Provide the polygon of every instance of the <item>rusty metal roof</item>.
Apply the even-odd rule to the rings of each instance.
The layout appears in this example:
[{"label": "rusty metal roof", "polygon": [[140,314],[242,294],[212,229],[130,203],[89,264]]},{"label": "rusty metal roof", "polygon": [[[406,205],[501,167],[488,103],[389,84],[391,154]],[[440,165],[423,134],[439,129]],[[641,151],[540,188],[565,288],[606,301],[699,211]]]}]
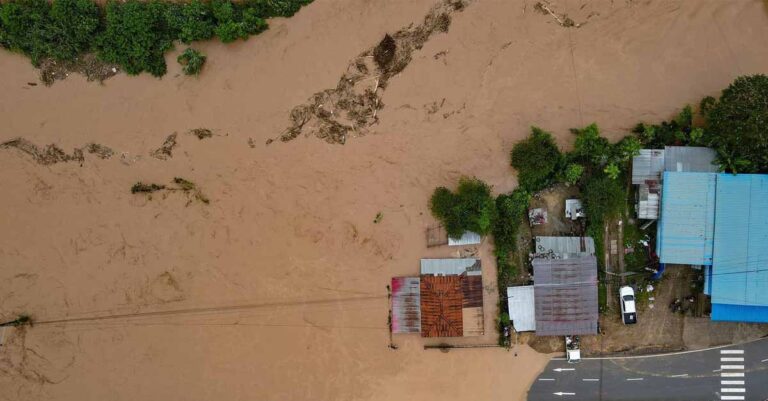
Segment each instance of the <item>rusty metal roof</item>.
[{"label": "rusty metal roof", "polygon": [[420,281],[421,303],[421,331],[422,337],[458,337],[463,335],[463,306],[462,277],[457,275],[438,276],[424,275]]},{"label": "rusty metal roof", "polygon": [[598,321],[597,272],[597,264],[595,256],[585,256],[576,258],[562,259],[533,259],[532,263],[534,271],[534,294],[536,321],[536,334],[540,336],[551,335],[575,335],[596,334]]},{"label": "rusty metal roof", "polygon": [[420,277],[395,277],[391,279],[392,299],[392,333],[416,333],[420,332],[421,326],[420,283]]}]

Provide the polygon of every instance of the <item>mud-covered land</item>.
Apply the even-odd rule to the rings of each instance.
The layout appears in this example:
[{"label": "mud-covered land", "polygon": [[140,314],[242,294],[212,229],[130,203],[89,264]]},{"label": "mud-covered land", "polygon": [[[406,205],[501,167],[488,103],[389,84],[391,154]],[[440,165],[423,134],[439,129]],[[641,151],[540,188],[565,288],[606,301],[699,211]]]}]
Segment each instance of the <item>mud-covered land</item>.
[{"label": "mud-covered land", "polygon": [[[0,399],[17,400],[383,400],[520,399],[548,357],[520,344],[508,352],[495,348],[426,352],[419,336],[396,337],[397,351],[388,347],[386,284],[391,276],[415,274],[419,258],[438,251],[425,249],[424,229],[433,224],[426,202],[436,185],[451,186],[460,175],[474,175],[494,185],[497,192],[512,190],[517,183],[507,157],[512,144],[525,137],[533,123],[554,133],[563,147],[572,144],[568,128],[598,122],[608,136],[619,138],[639,120],[654,122],[672,117],[683,105],[717,93],[737,76],[768,71],[768,48],[758,45],[768,34],[768,15],[762,2],[680,1],[548,1],[549,13],[531,1],[476,1],[450,13],[450,21],[409,53],[410,61],[381,88],[372,80],[364,81],[376,96],[362,98],[366,133],[341,145],[316,139],[319,121],[306,123],[293,141],[265,144],[293,127],[292,111],[338,83],[360,55],[379,47],[388,33],[399,49],[398,34],[419,28],[439,0],[317,0],[289,19],[270,20],[270,29],[246,42],[200,44],[209,60],[200,78],[184,77],[174,61],[163,79],[119,74],[98,85],[75,73],[52,86],[34,85],[39,74],[24,57],[0,51],[0,186],[0,315],[5,318],[28,312],[39,324],[6,331],[0,355]],[[496,298],[495,267],[490,243],[477,250],[484,266],[486,328],[494,327]],[[195,190],[131,194],[138,183]],[[487,329],[485,337],[463,342],[495,343],[497,334]],[[202,127],[213,133],[201,140],[187,131]],[[352,126],[348,113],[337,123]],[[197,189],[209,202],[195,201]],[[93,154],[90,143],[105,147]]]}]

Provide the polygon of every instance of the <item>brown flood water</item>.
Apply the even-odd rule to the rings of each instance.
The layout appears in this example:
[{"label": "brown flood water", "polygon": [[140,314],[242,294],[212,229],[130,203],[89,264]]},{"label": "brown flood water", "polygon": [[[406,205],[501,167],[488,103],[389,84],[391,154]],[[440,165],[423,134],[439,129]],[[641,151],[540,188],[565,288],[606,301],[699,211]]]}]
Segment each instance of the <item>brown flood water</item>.
[{"label": "brown flood water", "polygon": [[[385,35],[422,18],[434,0],[318,0],[291,19],[272,21],[270,31],[240,44],[200,44],[210,61],[200,79],[181,77],[171,54],[166,78],[116,76],[102,86],[74,76],[49,88],[29,85],[38,74],[24,58],[0,51],[0,142],[20,136],[40,146],[55,143],[67,152],[93,141],[110,147],[118,154],[104,161],[86,152],[85,161],[42,166],[15,149],[0,150],[0,318],[27,312],[40,321],[123,314],[122,318],[39,324],[23,333],[8,329],[0,355],[0,400],[461,400],[524,399],[526,389],[549,358],[521,345],[510,352],[492,348],[426,352],[419,336],[397,337],[398,351],[388,349],[386,284],[391,276],[417,273],[419,257],[451,252],[425,248],[424,228],[432,223],[426,202],[435,185],[452,185],[460,175],[474,175],[493,184],[497,193],[515,188],[516,179],[508,164],[508,151],[535,124],[552,131],[564,147],[572,144],[567,128],[597,122],[610,137],[620,137],[639,120],[656,121],[672,116],[685,104],[716,93],[737,76],[768,71],[768,12],[761,1],[633,1],[554,1],[551,7],[587,25],[567,30],[533,9],[533,1],[479,0],[454,16],[448,33],[434,35],[384,91],[380,121],[366,137],[352,138],[344,146],[328,144],[313,137],[263,145],[289,125],[288,112],[317,91],[333,87],[351,59]],[[196,182],[212,203],[188,205],[183,193],[157,195],[151,200],[128,191],[136,181],[167,183],[177,176]],[[481,247],[485,284],[486,337],[461,341],[492,344],[496,297],[491,246]],[[149,156],[173,131],[180,134],[172,157],[164,161]],[[214,129],[215,137],[200,140],[184,132],[199,127]],[[182,312],[141,315],[159,311]]]}]

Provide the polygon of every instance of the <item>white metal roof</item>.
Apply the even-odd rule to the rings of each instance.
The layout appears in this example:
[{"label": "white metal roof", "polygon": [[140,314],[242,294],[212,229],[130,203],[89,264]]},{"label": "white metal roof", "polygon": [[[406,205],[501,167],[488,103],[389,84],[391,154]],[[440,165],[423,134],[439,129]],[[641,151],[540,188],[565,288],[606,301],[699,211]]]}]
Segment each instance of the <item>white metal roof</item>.
[{"label": "white metal roof", "polygon": [[448,246],[458,246],[473,245],[480,244],[482,239],[480,235],[474,232],[469,231],[465,231],[462,236],[458,239],[448,238]]},{"label": "white metal roof", "polygon": [[564,259],[585,256],[595,255],[595,248],[594,239],[590,237],[565,237],[543,236],[538,236],[534,238],[535,244],[535,254],[540,257],[549,258],[548,254],[555,258]]},{"label": "white metal roof", "polygon": [[451,258],[447,259],[421,259],[421,266],[420,271],[422,275],[459,275],[465,273],[470,276],[477,275],[482,275],[480,259],[468,258]]},{"label": "white metal roof", "polygon": [[535,331],[536,327],[534,293],[534,286],[531,285],[527,286],[507,287],[508,308],[508,312],[514,328],[518,332],[531,331]]}]

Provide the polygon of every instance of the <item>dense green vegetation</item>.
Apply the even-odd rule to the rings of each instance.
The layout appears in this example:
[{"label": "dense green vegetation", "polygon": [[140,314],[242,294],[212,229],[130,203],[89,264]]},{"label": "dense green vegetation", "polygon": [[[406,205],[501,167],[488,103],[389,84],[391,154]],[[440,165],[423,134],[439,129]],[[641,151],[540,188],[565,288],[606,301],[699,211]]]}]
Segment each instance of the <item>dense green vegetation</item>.
[{"label": "dense green vegetation", "polygon": [[537,127],[532,127],[532,133],[528,138],[515,144],[511,152],[511,164],[518,172],[518,179],[520,186],[532,192],[542,189],[551,184],[554,180],[562,163],[562,155],[551,134]]},{"label": "dense green vegetation", "polygon": [[188,48],[178,56],[177,61],[183,66],[182,71],[187,75],[198,75],[202,69],[203,66],[207,58],[204,54],[192,48]]},{"label": "dense green vegetation", "polygon": [[188,43],[217,37],[225,43],[247,38],[267,29],[267,18],[279,16],[288,17],[313,0],[250,0],[235,3],[230,0],[192,1],[188,3],[176,3],[154,0],[145,1],[129,0],[122,2],[111,0],[102,8],[91,0],[26,0],[13,0],[0,4],[0,46],[28,56],[36,66],[45,59],[72,61],[84,53],[93,52],[103,61],[118,64],[129,74],[138,74],[145,71],[157,76],[164,75],[167,68],[163,54],[173,48],[175,40]]},{"label": "dense green vegetation", "polygon": [[751,173],[768,172],[768,76],[762,75],[738,77],[722,94],[719,99],[707,98],[702,101],[701,110],[706,122],[704,140],[706,144],[716,149],[718,153],[718,162],[725,171]]},{"label": "dense green vegetation", "polygon": [[514,251],[519,228],[524,218],[527,214],[527,210],[530,200],[531,194],[521,188],[517,188],[509,194],[505,194],[499,195],[496,199],[496,220],[493,225],[494,251],[497,261],[497,265],[500,272],[505,274],[506,278],[512,278],[516,273],[516,268],[509,260],[509,254]]},{"label": "dense green vegetation", "polygon": [[450,238],[459,238],[466,231],[472,231],[482,235],[488,234],[491,230],[496,213],[494,201],[491,195],[491,189],[489,185],[475,178],[460,178],[456,193],[444,187],[440,187],[435,190],[430,201],[430,208],[434,217],[442,222]]}]

